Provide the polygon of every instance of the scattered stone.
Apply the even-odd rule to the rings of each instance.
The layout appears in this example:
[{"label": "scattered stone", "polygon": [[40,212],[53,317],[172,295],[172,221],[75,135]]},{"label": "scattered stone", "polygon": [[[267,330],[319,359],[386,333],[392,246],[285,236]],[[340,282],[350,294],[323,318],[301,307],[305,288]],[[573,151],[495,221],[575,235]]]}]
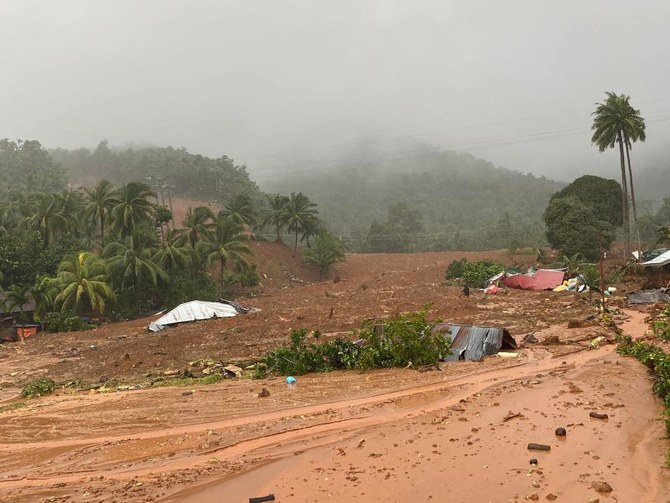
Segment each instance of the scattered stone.
[{"label": "scattered stone", "polygon": [[545,444],[529,443],[527,447],[529,451],[530,450],[549,451],[550,451],[551,447],[550,446]]},{"label": "scattered stone", "polygon": [[548,493],[545,498],[550,501],[554,501],[559,498],[558,497],[558,496],[552,493]]},{"label": "scattered stone", "polygon": [[567,328],[569,329],[580,328],[584,328],[592,325],[591,324],[591,323],[585,320],[579,320],[573,319],[568,321]]},{"label": "scattered stone", "polygon": [[589,416],[596,419],[608,419],[608,414],[604,413],[594,412],[590,412]]},{"label": "scattered stone", "polygon": [[560,427],[555,430],[555,435],[561,437],[565,437],[567,433],[566,429],[561,427]]},{"label": "scattered stone", "polygon": [[529,464],[533,466],[537,466],[538,464],[538,460],[536,458],[532,458],[531,460],[530,458]]},{"label": "scattered stone", "polygon": [[542,343],[544,345],[558,345],[560,344],[560,340],[558,336],[556,335],[553,335],[545,337]]},{"label": "scattered stone", "polygon": [[270,396],[270,392],[269,391],[267,388],[262,388],[262,390],[258,393],[258,397],[265,398],[263,397],[268,397]]},{"label": "scattered stone", "polygon": [[525,498],[525,499],[533,501],[535,501],[539,500],[539,497],[537,493],[533,493]]},{"label": "scattered stone", "polygon": [[243,369],[235,365],[227,365],[227,366],[223,368],[223,370],[226,374],[226,375],[230,377],[234,377],[238,378],[242,377]]},{"label": "scattered stone", "polygon": [[591,487],[600,493],[609,493],[613,491],[612,487],[606,482],[600,481],[596,481],[598,482],[592,482]]}]

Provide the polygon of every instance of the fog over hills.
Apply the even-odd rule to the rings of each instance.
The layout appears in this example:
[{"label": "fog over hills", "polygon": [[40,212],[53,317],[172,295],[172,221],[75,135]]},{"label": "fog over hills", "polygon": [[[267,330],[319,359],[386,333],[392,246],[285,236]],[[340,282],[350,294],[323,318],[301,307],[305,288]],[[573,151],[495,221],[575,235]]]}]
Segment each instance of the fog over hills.
[{"label": "fog over hills", "polygon": [[53,2],[7,0],[0,5],[0,43],[9,49],[0,54],[4,73],[0,83],[1,139],[39,139],[47,148],[94,148],[103,137],[115,146],[133,143],[180,147],[215,158],[226,155],[245,165],[255,178],[280,178],[290,165],[327,170],[363,140],[389,143],[388,151],[407,158],[402,141],[414,140],[435,148],[469,153],[510,169],[567,182],[582,173],[617,177],[617,152],[598,153],[590,142],[591,111],[607,90],[627,94],[648,121],[647,143],[634,145],[634,165],[639,172],[666,166],[670,126],[670,75],[665,64],[670,37],[667,27],[670,2],[651,0],[634,4],[621,0],[511,1],[443,2],[432,0],[342,0],[337,2],[236,0],[200,1],[175,0],[113,1],[65,0]]}]

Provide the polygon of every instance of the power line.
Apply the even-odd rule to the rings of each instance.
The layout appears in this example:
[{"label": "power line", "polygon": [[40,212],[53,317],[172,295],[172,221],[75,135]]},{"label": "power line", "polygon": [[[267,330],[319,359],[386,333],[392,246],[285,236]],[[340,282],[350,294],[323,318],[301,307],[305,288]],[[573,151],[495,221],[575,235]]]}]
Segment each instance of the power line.
[{"label": "power line", "polygon": [[[458,150],[470,148],[478,149],[512,145],[572,136],[589,132],[591,128],[571,128],[486,139],[474,139],[456,143],[433,146],[433,151],[427,152],[423,149],[414,149],[368,155],[318,161],[307,163],[293,163],[289,164],[255,168],[251,170],[256,178],[266,178],[274,176],[281,176],[294,173],[315,171],[319,166],[335,165],[356,162],[369,162],[375,160],[390,162],[438,156],[443,155],[445,150]],[[646,119],[648,123],[666,122],[670,120],[670,114],[664,114]],[[283,173],[275,173],[282,170],[290,170]]]}]

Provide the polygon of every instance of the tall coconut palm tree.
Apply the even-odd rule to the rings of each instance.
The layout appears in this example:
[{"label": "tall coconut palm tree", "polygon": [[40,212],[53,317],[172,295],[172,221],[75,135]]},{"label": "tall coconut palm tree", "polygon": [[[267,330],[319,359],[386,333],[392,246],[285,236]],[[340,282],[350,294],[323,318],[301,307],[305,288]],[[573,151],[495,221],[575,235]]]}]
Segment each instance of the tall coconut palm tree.
[{"label": "tall coconut palm tree", "polygon": [[105,232],[105,223],[112,208],[119,203],[118,195],[111,183],[105,179],[90,188],[85,189],[87,203],[86,210],[87,216],[93,220],[99,222],[101,240],[104,240]]},{"label": "tall coconut palm tree", "polygon": [[214,229],[215,216],[211,209],[207,207],[201,206],[194,209],[188,208],[184,221],[182,222],[183,228],[177,230],[178,238],[178,243],[182,245],[186,244],[190,245],[192,249],[196,249],[198,243],[207,238]]},{"label": "tall coconut palm tree", "polygon": [[62,202],[55,194],[33,194],[27,201],[25,206],[25,210],[28,215],[27,222],[29,228],[37,230],[41,233],[44,244],[48,246],[53,240],[56,232],[67,229],[68,221],[62,212],[63,207]]},{"label": "tall coconut palm tree", "polygon": [[[630,150],[632,150],[632,144],[638,141],[644,142],[646,139],[646,126],[644,118],[640,115],[640,111],[633,108],[629,103],[630,97],[626,95],[625,102],[629,109],[624,124],[623,132],[628,170],[631,200],[633,212],[633,221],[636,234],[637,246],[638,251],[641,251],[640,232],[638,224],[634,186],[630,154]],[[637,258],[641,258],[640,254]]]},{"label": "tall coconut palm tree", "polygon": [[243,256],[252,254],[250,249],[245,243],[249,238],[242,233],[243,228],[240,224],[224,219],[219,219],[216,223],[215,231],[208,240],[200,243],[199,248],[207,255],[207,263],[210,267],[218,263],[220,269],[219,273],[220,295],[223,295],[225,279],[226,268],[229,263],[247,264],[247,259]]},{"label": "tall coconut palm tree", "polygon": [[147,185],[140,182],[131,182],[126,185],[121,186],[118,190],[116,196],[117,200],[113,206],[110,213],[112,219],[115,227],[122,238],[130,237],[134,232],[136,227],[142,222],[148,222],[151,220],[154,203],[150,202],[149,198],[156,198],[156,193]]},{"label": "tall coconut palm tree", "polygon": [[110,278],[121,290],[131,288],[134,292],[137,299],[137,308],[140,312],[140,288],[146,283],[156,285],[159,279],[168,281],[168,275],[154,259],[156,252],[145,235],[138,231],[123,242],[114,242],[107,245],[102,254],[107,260],[107,270]]},{"label": "tall coconut palm tree", "polygon": [[168,230],[164,242],[159,245],[157,251],[151,259],[170,275],[176,267],[186,267],[195,257],[195,250],[187,245],[180,245],[179,236],[175,231]]},{"label": "tall coconut palm tree", "polygon": [[[626,173],[625,150],[631,141],[643,141],[645,137],[644,120],[637,110],[633,109],[629,102],[629,97],[625,95],[618,95],[612,92],[607,92],[607,98],[604,102],[596,103],[596,110],[591,114],[594,118],[592,128],[593,132],[592,143],[596,145],[601,152],[618,144],[620,161],[622,192],[624,239],[624,250],[625,258],[629,258],[630,248],[629,199],[628,183]],[[632,171],[630,179],[632,183]]]},{"label": "tall coconut palm tree", "polygon": [[242,225],[247,225],[251,228],[257,221],[257,214],[250,196],[246,194],[239,194],[225,205],[224,209],[220,211],[218,217],[221,218],[225,218],[235,223]]},{"label": "tall coconut palm tree", "polygon": [[54,300],[55,307],[60,306],[61,310],[70,310],[76,313],[81,313],[91,309],[100,313],[104,313],[107,302],[113,299],[114,295],[111,287],[107,281],[105,263],[95,254],[88,252],[79,253],[65,256],[61,263],[56,277],[59,291]]},{"label": "tall coconut palm tree", "polygon": [[80,235],[80,230],[85,228],[83,215],[84,213],[85,204],[82,192],[78,190],[69,189],[64,191],[57,196],[60,201],[61,209],[61,213],[66,221],[66,231],[73,233],[76,237]]},{"label": "tall coconut palm tree", "polygon": [[12,203],[0,204],[0,237],[6,237],[13,234],[18,230],[20,219],[20,214],[19,216],[17,205]]},{"label": "tall coconut palm tree", "polygon": [[285,220],[286,208],[289,202],[289,197],[277,194],[272,196],[268,196],[268,201],[269,205],[261,210],[262,222],[262,227],[270,227],[275,229],[276,233],[276,243],[282,243],[281,234],[286,225]]},{"label": "tall coconut palm tree", "polygon": [[316,210],[316,204],[310,201],[308,197],[301,193],[292,193],[284,210],[283,219],[288,230],[295,233],[294,255],[297,251],[297,248],[300,232],[311,224],[307,223],[317,218],[318,210]]}]

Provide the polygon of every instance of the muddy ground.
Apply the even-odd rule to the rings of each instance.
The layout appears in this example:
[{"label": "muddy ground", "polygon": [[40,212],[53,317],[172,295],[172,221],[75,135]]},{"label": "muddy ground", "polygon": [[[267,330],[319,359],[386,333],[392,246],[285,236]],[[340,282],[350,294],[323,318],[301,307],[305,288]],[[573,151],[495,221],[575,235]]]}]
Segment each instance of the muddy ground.
[{"label": "muddy ground", "polygon": [[[588,296],[569,293],[511,291],[488,298],[476,291],[467,300],[460,295],[460,288],[442,284],[445,266],[463,253],[431,253],[411,255],[351,255],[324,282],[281,245],[261,243],[255,251],[264,284],[241,302],[262,309],[254,314],[181,326],[156,334],[145,331],[150,318],[105,325],[90,332],[37,336],[22,344],[0,345],[0,380],[3,400],[0,404],[0,500],[21,502],[248,501],[249,497],[274,493],[277,501],[547,501],[670,501],[664,455],[667,449],[658,401],[653,397],[647,371],[634,360],[617,356],[607,339],[594,351],[588,345],[596,335],[610,335],[593,321]],[[556,335],[560,344],[525,346],[516,358],[487,357],[484,361],[442,364],[442,370],[422,373],[409,369],[331,373],[298,377],[297,387],[288,390],[281,376],[262,380],[230,379],[216,384],[179,387],[149,387],[167,373],[188,368],[196,360],[211,359],[225,363],[250,362],[287,340],[292,328],[316,329],[327,335],[346,335],[366,321],[428,306],[431,319],[505,326],[518,340],[532,331],[540,341]],[[65,387],[53,395],[27,400],[15,398],[25,383],[39,375],[47,375]],[[627,332],[640,337],[646,329],[645,314],[627,310],[618,320]],[[471,258],[497,258],[524,266],[533,261],[531,256],[507,257],[502,253],[467,254]],[[527,451],[528,441],[551,445],[548,452]],[[608,420],[589,419],[590,411],[608,412]],[[83,391],[76,386],[107,383],[102,389]],[[556,426],[568,429],[567,437],[554,436]],[[128,385],[142,385],[142,390],[115,391]],[[581,321],[582,328],[567,329],[569,320]],[[270,392],[268,397],[258,397],[264,387]]]}]

